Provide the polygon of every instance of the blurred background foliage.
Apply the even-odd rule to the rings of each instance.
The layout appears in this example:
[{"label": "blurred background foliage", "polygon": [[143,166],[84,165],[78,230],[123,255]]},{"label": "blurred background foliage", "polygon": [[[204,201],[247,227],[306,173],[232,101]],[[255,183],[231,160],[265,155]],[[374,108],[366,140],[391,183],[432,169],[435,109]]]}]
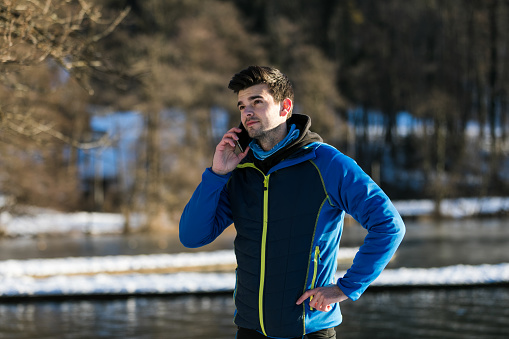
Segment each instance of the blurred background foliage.
[{"label": "blurred background foliage", "polygon": [[[205,168],[210,165],[215,145],[225,130],[239,123],[234,94],[226,88],[232,75],[251,64],[276,66],[289,76],[296,86],[295,112],[311,115],[314,129],[327,142],[353,158],[379,183],[392,199],[434,199],[439,204],[442,199],[468,196],[507,195],[509,191],[509,54],[509,0],[469,0],[447,1],[423,0],[327,0],[321,1],[275,0],[4,0],[0,6],[0,192],[4,209],[15,211],[26,205],[55,208],[63,211],[86,210],[145,214],[149,231],[174,226]],[[130,132],[135,134],[130,143],[125,140]]]}]

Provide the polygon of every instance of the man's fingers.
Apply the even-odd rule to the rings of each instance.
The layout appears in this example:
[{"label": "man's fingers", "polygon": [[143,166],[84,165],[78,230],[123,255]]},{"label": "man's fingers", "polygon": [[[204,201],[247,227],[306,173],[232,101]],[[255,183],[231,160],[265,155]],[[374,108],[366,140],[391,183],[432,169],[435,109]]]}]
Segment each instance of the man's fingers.
[{"label": "man's fingers", "polygon": [[321,294],[316,294],[313,300],[315,303],[315,308],[321,310],[322,310],[324,301],[324,296]]},{"label": "man's fingers", "polygon": [[232,132],[228,132],[222,137],[225,138],[230,138],[236,140],[240,139],[239,138],[236,133]]},{"label": "man's fingers", "polygon": [[[322,295],[316,295],[310,303],[310,306],[314,308],[319,311],[326,312],[328,312],[333,309],[331,305],[326,303],[325,297]],[[314,305],[313,303],[314,301]]]},{"label": "man's fingers", "polygon": [[239,139],[236,132],[240,132],[241,130],[237,128],[233,128],[227,132],[223,135],[221,143],[224,144],[228,144],[234,148],[236,147],[236,141],[240,140]]},{"label": "man's fingers", "polygon": [[216,146],[216,151],[214,154],[212,165],[212,171],[217,174],[224,175],[232,171],[247,154],[250,147],[247,147],[246,151],[238,154],[235,153],[238,138],[237,133],[240,133],[242,130],[238,128],[233,128],[226,132],[223,136],[220,142]]},{"label": "man's fingers", "polygon": [[232,128],[224,134],[223,138],[227,136],[233,138],[234,140],[238,140],[239,139],[237,134],[241,132],[242,130],[239,128]]},{"label": "man's fingers", "polygon": [[328,301],[329,301],[319,288],[315,288],[317,289],[308,290],[297,300],[296,304],[299,305],[303,303],[307,298],[311,298],[309,302],[309,306],[315,309],[324,312],[332,311],[332,307]]},{"label": "man's fingers", "polygon": [[330,285],[325,287],[318,287],[314,289],[306,291],[297,301],[296,304],[301,305],[307,298],[311,297],[309,302],[309,306],[317,310],[324,312],[328,312],[332,310],[333,304],[338,303],[347,299],[347,296],[341,291],[337,285]]},{"label": "man's fingers", "polygon": [[299,305],[303,302],[308,298],[313,295],[314,295],[314,289],[312,290],[308,290],[297,300],[296,304]]},{"label": "man's fingers", "polygon": [[224,146],[228,145],[234,148],[236,147],[235,138],[234,140],[231,136],[225,135],[222,139],[218,146]]},{"label": "man's fingers", "polygon": [[239,133],[243,130],[237,127],[233,127],[235,128],[231,128],[228,132],[229,132]]}]

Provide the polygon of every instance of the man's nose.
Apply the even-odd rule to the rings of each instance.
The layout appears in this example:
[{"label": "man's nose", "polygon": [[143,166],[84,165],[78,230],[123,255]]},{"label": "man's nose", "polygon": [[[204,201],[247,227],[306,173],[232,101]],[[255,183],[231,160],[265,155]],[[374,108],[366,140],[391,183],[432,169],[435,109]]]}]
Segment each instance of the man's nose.
[{"label": "man's nose", "polygon": [[254,115],[254,111],[252,106],[249,105],[245,107],[243,111],[243,114],[247,116],[251,116]]}]

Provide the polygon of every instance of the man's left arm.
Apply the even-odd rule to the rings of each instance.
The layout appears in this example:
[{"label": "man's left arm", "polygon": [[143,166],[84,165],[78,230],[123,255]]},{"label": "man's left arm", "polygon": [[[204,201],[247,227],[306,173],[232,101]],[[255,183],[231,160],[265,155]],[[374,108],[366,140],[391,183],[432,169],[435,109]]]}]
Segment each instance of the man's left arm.
[{"label": "man's left arm", "polygon": [[326,180],[330,185],[328,189],[334,204],[357,220],[368,232],[361,247],[355,257],[352,265],[343,277],[337,280],[337,284],[321,287],[306,291],[298,300],[297,305],[312,296],[310,306],[322,311],[327,311],[331,309],[330,304],[348,299],[357,300],[366,289],[380,274],[389,262],[400,244],[405,233],[405,227],[401,217],[387,196],[373,180],[349,157],[337,152],[329,163],[328,170],[324,175]]},{"label": "man's left arm", "polygon": [[339,187],[338,202],[342,208],[363,226],[368,232],[362,245],[359,249],[350,268],[342,278],[338,279],[337,285],[348,298],[356,301],[366,289],[380,274],[389,262],[399,246],[405,233],[405,225],[400,215],[388,197],[374,181],[351,159],[344,155],[343,164],[343,173]]}]

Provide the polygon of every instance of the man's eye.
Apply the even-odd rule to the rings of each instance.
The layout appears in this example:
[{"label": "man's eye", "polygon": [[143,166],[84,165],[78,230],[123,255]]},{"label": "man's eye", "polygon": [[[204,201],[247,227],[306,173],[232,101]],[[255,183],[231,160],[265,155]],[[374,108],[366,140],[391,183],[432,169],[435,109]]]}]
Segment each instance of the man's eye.
[{"label": "man's eye", "polygon": [[255,99],[254,104],[258,104],[262,103],[262,100],[256,100]]},{"label": "man's eye", "polygon": [[241,112],[245,107],[246,106],[244,106],[240,106],[238,107]]}]

